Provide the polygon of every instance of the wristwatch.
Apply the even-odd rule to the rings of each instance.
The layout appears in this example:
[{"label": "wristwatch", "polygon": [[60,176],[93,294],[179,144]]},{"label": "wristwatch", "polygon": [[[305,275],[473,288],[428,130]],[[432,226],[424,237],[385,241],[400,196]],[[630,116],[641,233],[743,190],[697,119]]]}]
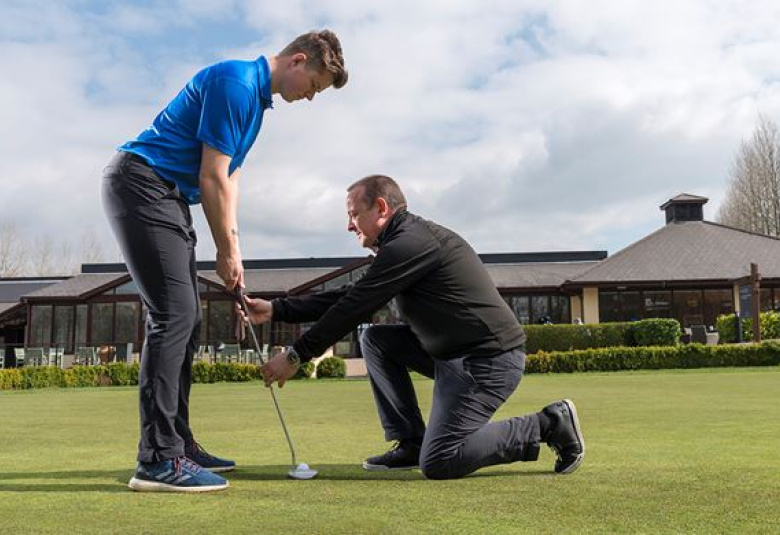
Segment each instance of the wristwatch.
[{"label": "wristwatch", "polygon": [[299,367],[301,363],[300,357],[293,347],[289,346],[287,350],[286,358],[288,363],[292,366]]}]

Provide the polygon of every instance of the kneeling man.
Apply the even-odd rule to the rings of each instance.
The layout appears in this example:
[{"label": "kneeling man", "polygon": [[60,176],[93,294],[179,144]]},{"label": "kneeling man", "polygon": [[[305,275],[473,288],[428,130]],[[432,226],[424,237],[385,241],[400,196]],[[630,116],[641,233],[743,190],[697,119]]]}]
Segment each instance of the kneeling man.
[{"label": "kneeling man", "polygon": [[[317,321],[294,345],[267,362],[263,370],[267,385],[277,381],[280,386],[294,375],[300,363],[318,356],[395,297],[405,324],[368,326],[360,341],[385,437],[398,443],[384,454],[369,458],[362,464],[366,470],[419,469],[429,479],[457,479],[485,466],[538,459],[540,444],[545,443],[557,453],[556,473],[573,473],[584,459],[585,446],[573,401],[559,400],[532,414],[490,423],[490,418],[518,387],[525,367],[525,334],[514,314],[501,297],[477,254],[460,235],[407,211],[405,198],[398,184],[388,176],[372,175],[356,182],[347,189],[348,231],[355,233],[361,244],[377,254],[365,275],[353,285],[308,296],[272,300],[246,299],[253,324],[274,320],[295,323]],[[434,379],[433,401],[427,429],[421,415],[409,369]]]}]

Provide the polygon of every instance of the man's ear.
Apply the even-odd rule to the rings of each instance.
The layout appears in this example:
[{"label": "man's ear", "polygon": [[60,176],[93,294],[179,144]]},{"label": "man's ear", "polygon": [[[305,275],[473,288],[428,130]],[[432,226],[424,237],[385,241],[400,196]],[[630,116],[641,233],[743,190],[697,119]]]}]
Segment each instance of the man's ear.
[{"label": "man's ear", "polygon": [[382,217],[388,217],[393,213],[387,202],[384,198],[380,197],[376,201],[379,208],[379,212]]},{"label": "man's ear", "polygon": [[292,66],[299,66],[297,65],[305,66],[306,63],[308,58],[307,57],[305,53],[299,52],[300,53],[295,53],[292,57],[290,62]]}]

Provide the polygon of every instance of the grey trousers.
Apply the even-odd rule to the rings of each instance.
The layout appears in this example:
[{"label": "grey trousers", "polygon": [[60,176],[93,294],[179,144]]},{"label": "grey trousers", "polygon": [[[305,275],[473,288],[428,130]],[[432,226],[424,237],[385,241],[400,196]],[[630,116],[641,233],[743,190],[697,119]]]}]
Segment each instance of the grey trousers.
[{"label": "grey trousers", "polygon": [[139,378],[140,435],[138,461],[155,462],[184,455],[185,444],[194,441],[189,425],[189,402],[192,362],[197,346],[201,321],[201,309],[197,287],[197,273],[195,255],[196,238],[188,205],[182,199],[176,187],[163,181],[141,158],[124,152],[117,152],[103,172],[102,195],[103,207],[119,245],[131,277],[138,287],[142,301],[149,311],[146,320],[146,338],[142,349]]},{"label": "grey trousers", "polygon": [[[361,338],[361,346],[386,440],[398,440],[423,437],[420,461],[420,469],[425,477],[431,479],[449,479],[462,477],[482,467],[519,461],[534,461],[538,458],[541,438],[539,420],[536,413],[495,422],[488,421],[519,385],[524,370],[525,354],[517,349],[488,358],[466,356],[449,360],[432,359],[423,349],[409,327],[405,325],[376,325],[366,329]],[[433,398],[427,429],[421,415],[409,368],[434,379]]]}]

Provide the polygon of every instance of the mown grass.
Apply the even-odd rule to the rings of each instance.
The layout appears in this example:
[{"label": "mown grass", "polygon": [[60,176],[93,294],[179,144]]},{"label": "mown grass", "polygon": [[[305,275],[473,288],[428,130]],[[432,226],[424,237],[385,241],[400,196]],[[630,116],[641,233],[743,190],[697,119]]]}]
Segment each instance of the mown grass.
[{"label": "mown grass", "polygon": [[[136,391],[133,387],[57,389],[0,393],[0,533],[602,533],[625,532],[660,533],[775,533],[780,531],[780,413],[780,368],[601,373],[527,376],[518,391],[498,414],[499,418],[538,410],[554,398],[569,397],[577,402],[589,451],[581,469],[568,477],[552,475],[553,454],[545,449],[538,462],[489,468],[458,481],[425,481],[418,472],[382,474],[364,472],[359,465],[365,456],[385,450],[367,381],[302,381],[290,383],[278,393],[301,461],[321,471],[313,481],[286,480],[290,458],[269,396],[260,383],[194,385],[192,397],[192,423],[201,442],[212,452],[235,458],[241,468],[229,476],[232,487],[225,492],[205,495],[136,494],[125,488],[134,464],[137,435]],[[424,411],[429,405],[432,382],[419,378],[415,382]]]}]

